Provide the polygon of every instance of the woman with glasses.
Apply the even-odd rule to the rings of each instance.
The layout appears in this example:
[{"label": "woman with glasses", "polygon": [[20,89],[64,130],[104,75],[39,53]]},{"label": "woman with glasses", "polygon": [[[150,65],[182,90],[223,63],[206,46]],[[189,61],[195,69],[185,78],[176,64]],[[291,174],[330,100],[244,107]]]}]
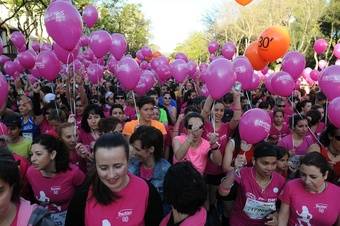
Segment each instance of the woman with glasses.
[{"label": "woman with glasses", "polygon": [[197,170],[203,175],[204,172],[209,158],[214,164],[220,165],[222,160],[221,153],[218,146],[211,146],[209,142],[202,138],[204,125],[204,119],[199,113],[193,112],[185,116],[184,121],[184,126],[187,130],[187,134],[174,137],[173,139],[174,163],[180,161],[190,161]]},{"label": "woman with glasses", "polygon": [[320,141],[322,145],[314,144],[309,148],[310,153],[311,151],[319,152],[328,162],[332,168],[335,173],[336,178],[335,178],[337,183],[340,183],[340,129],[336,128],[334,125],[330,124],[329,125],[326,130],[322,133],[320,137]]},{"label": "woman with glasses", "polygon": [[163,105],[168,111],[172,122],[175,122],[177,117],[177,111],[176,107],[172,106],[171,103],[171,96],[169,92],[165,92],[167,93],[164,93],[163,98]]},{"label": "woman with glasses", "polygon": [[340,188],[331,183],[327,182],[331,170],[326,159],[319,153],[313,152],[305,155],[301,160],[301,165],[299,169],[301,178],[289,181],[285,186],[279,198],[281,200],[281,204],[278,221],[278,226],[293,226],[297,225],[316,226],[340,226]]}]

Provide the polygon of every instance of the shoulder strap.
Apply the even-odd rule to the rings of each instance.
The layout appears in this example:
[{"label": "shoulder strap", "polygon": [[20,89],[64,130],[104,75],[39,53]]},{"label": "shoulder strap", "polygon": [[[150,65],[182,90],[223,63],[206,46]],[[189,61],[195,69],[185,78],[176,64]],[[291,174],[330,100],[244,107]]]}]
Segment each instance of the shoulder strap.
[{"label": "shoulder strap", "polygon": [[18,220],[17,225],[21,225],[25,226],[28,225],[29,220],[31,215],[35,208],[37,208],[37,205],[30,205],[32,204],[28,201],[23,199],[20,199],[20,204],[18,212]]},{"label": "shoulder strap", "polygon": [[50,215],[47,209],[44,208],[39,206],[33,211],[28,223],[29,226],[55,226],[54,222],[50,219]]}]

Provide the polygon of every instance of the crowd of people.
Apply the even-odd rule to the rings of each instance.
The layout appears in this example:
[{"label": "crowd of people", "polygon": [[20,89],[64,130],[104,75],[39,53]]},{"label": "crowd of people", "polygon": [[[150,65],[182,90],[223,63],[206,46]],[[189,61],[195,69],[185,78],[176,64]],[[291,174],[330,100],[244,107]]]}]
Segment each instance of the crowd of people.
[{"label": "crowd of people", "polygon": [[[72,78],[57,78],[56,82],[39,81],[32,84],[23,77],[15,81],[9,80],[10,90],[6,104],[0,110],[0,226],[53,226],[143,226],[229,226],[340,226],[340,130],[327,121],[326,106],[327,100],[324,94],[314,85],[308,94],[303,89],[295,91],[291,97],[285,98],[270,94],[263,85],[253,91],[242,91],[234,89],[220,100],[214,100],[211,96],[205,97],[202,92],[202,84],[198,81],[190,79],[179,85],[172,80],[156,86],[144,96],[137,96],[132,92],[124,91],[114,77],[109,76],[96,86],[76,76]],[[240,136],[239,123],[244,112],[252,108],[260,108],[267,111],[272,120],[269,136],[258,144],[250,144]]]}]

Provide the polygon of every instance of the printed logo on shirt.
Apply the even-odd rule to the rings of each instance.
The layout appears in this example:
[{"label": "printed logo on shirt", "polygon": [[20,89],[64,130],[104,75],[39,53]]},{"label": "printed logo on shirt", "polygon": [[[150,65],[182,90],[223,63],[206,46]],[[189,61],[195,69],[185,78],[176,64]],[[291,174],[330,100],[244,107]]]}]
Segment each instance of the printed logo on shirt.
[{"label": "printed logo on shirt", "polygon": [[109,220],[105,219],[103,220],[102,221],[102,226],[111,226],[111,222],[110,224]]},{"label": "printed logo on shirt", "polygon": [[122,222],[127,223],[129,221],[129,217],[133,214],[133,210],[131,209],[122,209],[124,210],[120,210],[118,213],[117,219],[118,218],[120,218]]},{"label": "printed logo on shirt", "polygon": [[297,220],[298,222],[299,223],[294,225],[296,226],[312,226],[310,222],[313,217],[312,215],[309,211],[309,210],[307,206],[302,206],[302,209],[300,213],[297,210],[296,213],[298,216]]},{"label": "printed logo on shirt", "polygon": [[274,187],[273,190],[274,193],[278,193],[279,189],[276,187]]},{"label": "printed logo on shirt", "polygon": [[53,194],[58,195],[60,190],[61,190],[61,187],[59,186],[53,186],[52,185],[51,190],[53,193]]},{"label": "printed logo on shirt", "polygon": [[318,204],[317,202],[316,207],[320,213],[324,213],[328,206],[327,204],[319,203]]}]

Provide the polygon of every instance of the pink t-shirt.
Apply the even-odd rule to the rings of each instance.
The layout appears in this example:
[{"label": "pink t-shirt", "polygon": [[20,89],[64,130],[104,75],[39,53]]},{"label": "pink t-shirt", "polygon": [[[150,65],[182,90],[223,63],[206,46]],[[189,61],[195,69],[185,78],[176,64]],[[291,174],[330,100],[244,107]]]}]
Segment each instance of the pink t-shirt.
[{"label": "pink t-shirt", "polygon": [[27,176],[28,181],[31,186],[35,196],[40,205],[44,206],[48,206],[49,210],[56,212],[61,212],[67,210],[69,203],[73,196],[77,186],[81,185],[85,178],[84,174],[78,167],[74,165],[70,165],[70,169],[64,172],[60,172],[53,177],[44,177],[41,172],[32,166],[28,167]]},{"label": "pink t-shirt", "polygon": [[43,134],[47,134],[51,135],[55,137],[57,137],[57,133],[55,128],[45,119],[44,119],[40,125],[39,128],[40,126],[40,133]]},{"label": "pink t-shirt", "polygon": [[230,219],[230,225],[237,226],[263,226],[266,220],[266,216],[277,210],[276,209],[276,203],[281,190],[284,186],[285,180],[282,176],[275,172],[272,173],[272,177],[271,181],[268,185],[264,190],[259,186],[255,179],[256,172],[254,167],[245,167],[240,170],[239,174],[236,175],[235,180],[239,185],[237,195]]},{"label": "pink t-shirt", "polygon": [[280,140],[284,137],[288,135],[290,132],[288,125],[285,122],[280,130],[275,127],[274,125],[274,123],[271,127],[269,134],[269,138],[270,138],[275,141],[279,141]]},{"label": "pink t-shirt", "polygon": [[[229,123],[222,123],[220,127],[216,132],[216,134],[217,132],[219,137],[217,142],[221,145],[219,149],[222,155],[223,156],[224,156],[225,148],[227,143],[229,139],[230,128],[229,127]],[[211,175],[218,175],[223,173],[222,166],[215,165],[209,158],[205,169],[205,173]],[[209,133],[213,133],[213,126],[211,122],[206,122],[204,125],[204,129],[203,138],[207,140],[209,140],[208,135]]]},{"label": "pink t-shirt", "polygon": [[281,201],[289,205],[290,211],[288,226],[302,225],[317,226],[331,226],[336,223],[337,220],[340,215],[340,188],[330,183],[327,183],[327,187],[323,192],[319,193],[311,193],[305,190],[303,182],[301,179],[295,179],[287,183],[279,197]]},{"label": "pink t-shirt", "polygon": [[85,225],[88,226],[132,226],[144,226],[144,218],[147,208],[148,204],[149,190],[147,183],[142,179],[135,176],[131,174],[128,174],[130,179],[128,185],[121,191],[116,194],[121,197],[109,205],[102,205],[98,203],[92,196],[91,188],[89,191],[88,199],[85,210]]},{"label": "pink t-shirt", "polygon": [[79,139],[78,139],[80,143],[82,143],[84,145],[89,147],[89,149],[93,149],[92,148],[95,142],[95,140],[91,133],[87,133],[87,132],[80,128],[78,131],[79,133]]},{"label": "pink t-shirt", "polygon": [[[203,174],[206,167],[209,156],[208,155],[210,147],[210,145],[208,141],[202,138],[201,144],[197,147],[195,148],[190,147],[183,159],[177,160],[174,154],[173,161],[174,165],[176,162],[183,161],[190,161],[197,170],[202,174]],[[183,144],[184,143],[187,137],[186,135],[180,135],[182,136],[177,136],[173,138],[177,140],[181,144]]]},{"label": "pink t-shirt", "polygon": [[[201,209],[194,214],[195,215],[190,216],[178,225],[180,226],[204,226],[206,222],[207,214],[205,208],[201,208]],[[168,215],[164,217],[160,224],[160,226],[167,226],[171,216],[171,213],[168,214]]]},{"label": "pink t-shirt", "polygon": [[[297,147],[295,147],[295,154],[298,155],[305,155],[307,151],[307,150],[314,142],[313,143],[313,138],[309,136],[305,136],[303,142]],[[289,134],[281,139],[278,143],[278,147],[279,146],[286,148],[287,150],[291,150],[294,148],[293,145],[293,141],[292,134]]]},{"label": "pink t-shirt", "polygon": [[135,120],[136,118],[136,111],[134,107],[130,106],[126,106],[124,109],[124,113],[128,119],[129,120]]}]

